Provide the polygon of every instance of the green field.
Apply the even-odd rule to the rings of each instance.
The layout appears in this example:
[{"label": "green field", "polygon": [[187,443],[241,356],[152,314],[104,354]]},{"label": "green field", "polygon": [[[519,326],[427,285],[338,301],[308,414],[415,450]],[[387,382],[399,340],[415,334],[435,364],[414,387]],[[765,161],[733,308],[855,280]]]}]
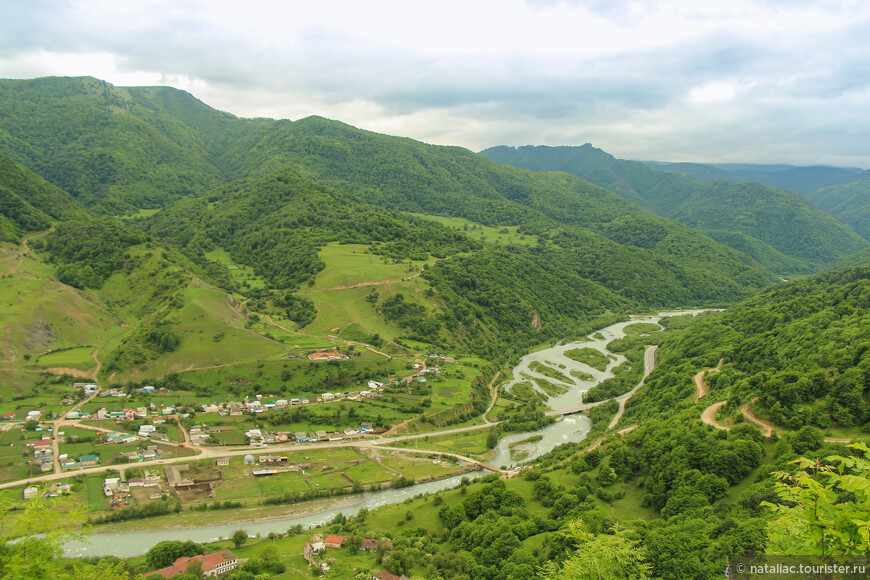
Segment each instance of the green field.
[{"label": "green field", "polygon": [[392,259],[369,253],[369,246],[360,244],[345,244],[329,243],[317,253],[326,266],[316,277],[312,289],[321,290],[367,283],[382,283],[386,281],[400,281],[419,272],[424,263],[432,263],[433,259],[425,261],[412,261],[410,267],[407,262],[397,262]]},{"label": "green field", "polygon": [[480,429],[457,434],[427,436],[423,438],[389,444],[390,447],[403,448],[414,448],[448,452],[480,459],[483,456],[488,455],[492,452],[486,447],[486,439],[490,429]]},{"label": "green field", "polygon": [[85,371],[94,367],[96,363],[91,354],[94,348],[91,346],[78,347],[54,351],[42,355],[36,359],[36,364],[44,368],[55,367],[64,367],[73,368]]},{"label": "green field", "polygon": [[451,229],[464,232],[468,237],[489,243],[501,245],[537,245],[539,236],[531,235],[518,234],[518,226],[504,226],[494,227],[482,225],[460,217],[447,217],[423,214],[411,214],[425,219],[437,222]]},{"label": "green field", "polygon": [[240,265],[233,261],[228,252],[222,248],[218,247],[213,250],[204,254],[206,258],[227,267],[233,279],[237,284],[254,289],[265,288],[265,282],[261,277],[257,276],[251,267]]},{"label": "green field", "polygon": [[428,285],[418,276],[424,264],[431,263],[435,260],[400,262],[369,253],[367,245],[330,243],[323,247],[318,254],[326,266],[316,277],[313,285],[303,290],[299,293],[314,302],[317,312],[316,320],[305,328],[305,332],[314,335],[324,336],[341,334],[352,321],[354,328],[349,336],[342,337],[360,342],[369,342],[368,337],[377,334],[385,340],[391,340],[400,334],[398,328],[378,314],[372,303],[365,298],[375,291],[382,300],[401,292],[407,299],[421,303],[429,309],[435,308],[435,304],[425,294]]},{"label": "green field", "polygon": [[375,461],[369,460],[357,464],[345,469],[343,472],[356,482],[365,485],[384,482],[394,479],[394,474],[380,464]]}]

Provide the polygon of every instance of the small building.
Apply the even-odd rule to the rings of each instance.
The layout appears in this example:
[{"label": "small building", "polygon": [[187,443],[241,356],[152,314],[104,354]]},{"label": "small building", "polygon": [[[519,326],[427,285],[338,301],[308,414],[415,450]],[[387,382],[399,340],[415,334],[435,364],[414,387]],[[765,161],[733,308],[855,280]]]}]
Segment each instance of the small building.
[{"label": "small building", "polygon": [[216,460],[216,465],[219,467],[226,467],[230,465],[230,459],[227,457],[221,457]]},{"label": "small building", "polygon": [[336,352],[316,352],[308,355],[308,359],[312,361],[335,360],[341,360],[342,356]]},{"label": "small building", "polygon": [[309,564],[313,566],[316,555],[323,551],[325,548],[324,542],[317,541],[315,542],[308,542],[304,544],[303,551],[303,555],[305,559]]},{"label": "small building", "polygon": [[149,437],[156,432],[156,427],[153,425],[140,425],[138,432],[139,437]]},{"label": "small building", "polygon": [[113,494],[118,491],[120,484],[120,478],[106,478],[104,481],[104,495],[107,497],[112,497]]},{"label": "small building", "polygon": [[255,463],[255,459],[253,455],[249,454],[246,454],[243,459],[243,463],[246,465],[252,465]]},{"label": "small building", "polygon": [[228,550],[191,557],[183,557],[176,559],[172,566],[150,572],[146,576],[153,574],[159,574],[168,579],[176,575],[185,573],[188,567],[191,563],[200,562],[204,578],[214,577],[225,573],[235,569],[239,564],[239,560],[233,553]]},{"label": "small building", "polygon": [[325,431],[319,430],[321,431],[316,431],[315,435],[317,441],[329,441],[329,437]]},{"label": "small building", "polygon": [[167,482],[171,487],[188,486],[194,485],[193,479],[189,477],[183,477],[180,472],[189,470],[189,466],[185,464],[183,465],[171,465],[166,467]]},{"label": "small building", "polygon": [[23,497],[25,500],[29,500],[39,495],[39,488],[35,486],[24,488],[23,493]]},{"label": "small building", "polygon": [[86,455],[82,455],[79,460],[82,467],[98,465],[99,459],[98,455],[94,454],[90,454]]},{"label": "small building", "polygon": [[265,464],[286,463],[287,461],[287,456],[264,455],[260,455],[258,458],[260,464]]},{"label": "small building", "polygon": [[325,538],[323,542],[325,547],[332,548],[341,548],[346,541],[347,543],[347,538],[343,536],[334,535],[330,535]]},{"label": "small building", "polygon": [[305,432],[295,432],[294,436],[296,441],[299,442],[306,442],[308,441],[307,436]]}]

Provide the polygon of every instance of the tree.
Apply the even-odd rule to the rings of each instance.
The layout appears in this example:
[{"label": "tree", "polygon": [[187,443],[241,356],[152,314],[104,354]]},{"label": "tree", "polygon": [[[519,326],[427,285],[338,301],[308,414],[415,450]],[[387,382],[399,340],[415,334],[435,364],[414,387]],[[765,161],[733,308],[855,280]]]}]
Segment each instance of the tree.
[{"label": "tree", "polygon": [[202,546],[191,541],[162,541],[151,548],[146,554],[146,562],[150,570],[163,568],[172,565],[179,557],[190,557],[203,554],[205,550]]},{"label": "tree", "polygon": [[582,521],[578,520],[569,524],[562,534],[567,541],[576,545],[576,552],[563,562],[561,567],[550,561],[542,568],[543,578],[557,580],[595,580],[615,578],[630,580],[641,580],[650,578],[650,565],[646,563],[643,551],[639,546],[640,541],[628,538],[625,530],[615,526],[611,530],[612,534],[593,534],[587,531]]},{"label": "tree", "polygon": [[185,570],[185,574],[191,575],[197,578],[203,578],[202,562],[198,561],[189,562]]},{"label": "tree", "polygon": [[870,551],[870,464],[868,457],[869,448],[863,444],[850,444],[851,448],[861,453],[853,456],[828,456],[825,463],[802,458],[789,462],[800,469],[795,473],[778,472],[774,474],[779,480],[774,486],[781,503],[761,502],[762,506],[770,508],[779,517],[768,524],[767,554],[837,555],[866,554]]},{"label": "tree", "polygon": [[71,571],[63,557],[61,548],[70,529],[87,520],[80,503],[63,498],[50,499],[35,497],[26,504],[22,511],[20,504],[6,499],[0,500],[0,517],[5,522],[0,531],[0,580],[16,580],[20,578],[69,578],[73,580],[84,580],[98,578],[108,580],[128,580],[129,576],[124,568],[123,562],[113,562],[102,559],[96,562],[79,561]]},{"label": "tree", "polygon": [[245,544],[248,541],[249,537],[247,532],[243,530],[237,530],[231,535],[231,540],[236,548],[238,548]]}]

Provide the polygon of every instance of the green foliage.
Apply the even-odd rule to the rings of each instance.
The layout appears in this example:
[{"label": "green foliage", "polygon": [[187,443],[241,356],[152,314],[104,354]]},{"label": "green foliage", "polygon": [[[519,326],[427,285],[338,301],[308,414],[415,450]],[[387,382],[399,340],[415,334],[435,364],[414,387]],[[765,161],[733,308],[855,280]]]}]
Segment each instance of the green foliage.
[{"label": "green foliage", "polygon": [[156,544],[145,554],[145,558],[148,568],[152,570],[163,568],[172,565],[179,557],[192,557],[205,553],[204,547],[189,540],[187,541],[163,541]]},{"label": "green foliage", "polygon": [[69,221],[59,224],[56,229],[47,239],[47,246],[53,258],[58,264],[58,279],[62,282],[77,288],[100,288],[105,280],[113,273],[122,269],[125,261],[125,251],[132,246],[145,242],[145,237],[140,233],[132,231],[113,222],[105,220],[93,221]]},{"label": "green foliage", "polygon": [[865,171],[859,179],[843,184],[829,186],[806,194],[807,198],[816,205],[837,217],[850,226],[859,234],[866,239],[870,239],[870,195],[870,178]]},{"label": "green foliage", "polygon": [[8,220],[9,234],[0,236],[0,240],[17,241],[17,233],[46,229],[56,220],[86,218],[88,213],[76,203],[72,197],[4,155],[0,155],[0,221]]},{"label": "green foliage", "polygon": [[63,580],[129,580],[129,575],[122,563],[105,559],[73,562],[62,557],[62,544],[73,534],[72,529],[86,519],[79,503],[60,498],[50,500],[36,496],[23,506],[14,505],[7,499],[0,501],[0,513],[5,523],[0,532],[0,580],[17,580],[25,578],[43,579],[48,578]]},{"label": "green foliage", "polygon": [[585,580],[597,580],[603,578],[617,578],[629,580],[639,580],[649,578],[651,566],[645,562],[644,552],[639,542],[623,529],[616,527],[607,534],[594,534],[587,532],[581,520],[570,523],[560,534],[577,550],[559,566],[550,561],[543,567],[543,577],[550,579]]},{"label": "green foliage", "polygon": [[219,181],[218,171],[207,161],[208,153],[203,148],[203,136],[209,135],[211,148],[219,149],[221,142],[247,130],[252,124],[244,122],[233,123],[230,117],[206,107],[187,93],[168,88],[119,89],[97,79],[84,78],[45,78],[25,81],[7,80],[0,82],[0,107],[4,120],[4,137],[0,151],[35,171],[48,180],[72,194],[84,205],[101,213],[120,214],[142,208],[157,207],[177,198],[206,191]]},{"label": "green foliage", "polygon": [[870,462],[867,457],[869,450],[864,444],[853,444],[856,455],[827,457],[824,462],[801,458],[788,463],[799,468],[796,473],[778,472],[774,475],[779,479],[774,488],[778,497],[778,503],[762,502],[762,505],[772,509],[777,517],[768,524],[767,554],[846,555],[870,554]]},{"label": "green foliage", "polygon": [[237,530],[231,535],[231,540],[236,548],[238,548],[247,543],[249,537],[247,532],[243,530]]}]

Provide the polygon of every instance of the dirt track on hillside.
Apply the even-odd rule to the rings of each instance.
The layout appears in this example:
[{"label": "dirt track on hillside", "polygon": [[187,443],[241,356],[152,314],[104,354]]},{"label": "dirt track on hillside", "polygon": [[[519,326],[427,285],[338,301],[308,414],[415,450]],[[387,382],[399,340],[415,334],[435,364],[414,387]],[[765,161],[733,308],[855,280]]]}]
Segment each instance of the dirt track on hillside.
[{"label": "dirt track on hillside", "polygon": [[717,366],[711,369],[703,370],[697,373],[694,377],[694,381],[698,392],[695,401],[697,402],[709,393],[709,389],[706,383],[705,378],[706,373],[711,372],[720,372],[724,362],[724,358],[719,361]]}]

